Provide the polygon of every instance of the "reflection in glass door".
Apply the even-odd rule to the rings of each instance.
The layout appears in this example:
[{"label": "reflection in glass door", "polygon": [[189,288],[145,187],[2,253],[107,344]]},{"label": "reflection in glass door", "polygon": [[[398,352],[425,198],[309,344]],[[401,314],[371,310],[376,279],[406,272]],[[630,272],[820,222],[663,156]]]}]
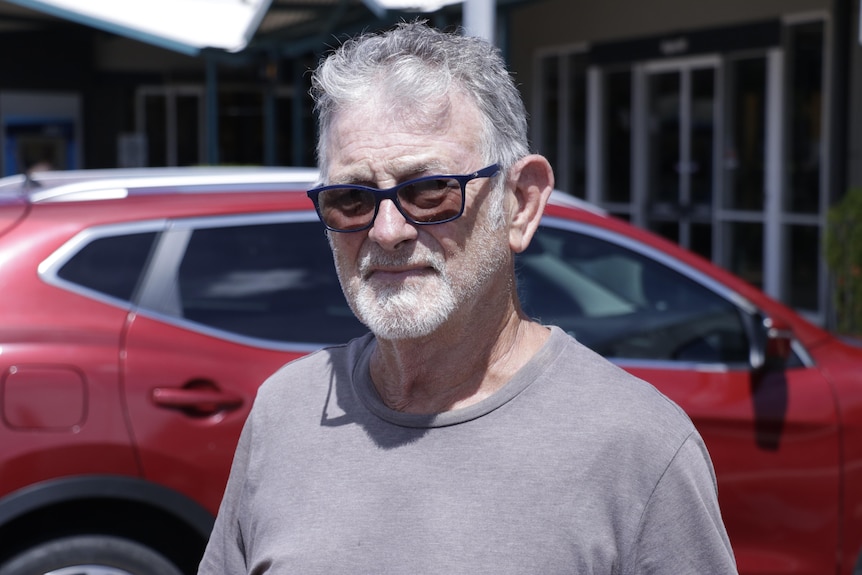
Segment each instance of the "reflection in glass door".
[{"label": "reflection in glass door", "polygon": [[646,113],[646,144],[645,148],[646,166],[645,214],[647,227],[707,258],[712,259],[712,215],[715,181],[715,160],[717,145],[717,61],[700,61],[647,68],[645,77]]}]

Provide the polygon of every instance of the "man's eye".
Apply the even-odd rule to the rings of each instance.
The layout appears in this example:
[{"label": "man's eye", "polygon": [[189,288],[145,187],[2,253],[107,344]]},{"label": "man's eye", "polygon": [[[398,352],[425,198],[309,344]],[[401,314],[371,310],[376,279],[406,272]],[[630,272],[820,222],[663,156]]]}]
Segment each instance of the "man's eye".
[{"label": "man's eye", "polygon": [[369,200],[369,194],[361,190],[351,189],[345,189],[341,190],[333,190],[330,194],[327,203],[331,208],[336,209],[345,214],[359,214],[367,212],[371,208],[373,208],[373,199]]},{"label": "man's eye", "polygon": [[407,202],[420,208],[433,208],[438,206],[449,198],[452,193],[460,194],[460,186],[457,181],[448,179],[435,179],[420,182],[406,186],[399,191],[399,195],[403,202]]}]

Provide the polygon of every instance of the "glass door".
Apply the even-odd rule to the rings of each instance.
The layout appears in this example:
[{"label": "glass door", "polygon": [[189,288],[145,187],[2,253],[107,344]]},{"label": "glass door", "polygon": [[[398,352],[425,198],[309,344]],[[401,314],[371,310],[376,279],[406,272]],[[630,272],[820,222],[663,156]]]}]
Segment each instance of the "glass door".
[{"label": "glass door", "polygon": [[645,113],[645,223],[648,228],[709,259],[713,258],[713,229],[712,218],[716,184],[716,162],[718,114],[718,61],[709,59],[647,66],[644,77]]},{"label": "glass door", "polygon": [[136,119],[137,133],[143,136],[146,148],[144,165],[153,167],[174,166],[187,166],[200,164],[204,156],[204,96],[203,89],[198,86],[146,86],[138,89],[136,101]]}]

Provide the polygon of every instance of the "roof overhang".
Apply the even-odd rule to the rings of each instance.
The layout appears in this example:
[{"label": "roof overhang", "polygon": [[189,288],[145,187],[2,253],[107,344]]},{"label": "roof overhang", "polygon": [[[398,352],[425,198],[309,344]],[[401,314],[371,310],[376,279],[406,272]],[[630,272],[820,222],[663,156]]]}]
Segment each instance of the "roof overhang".
[{"label": "roof overhang", "polygon": [[61,18],[191,55],[197,55],[201,50],[212,48],[235,52],[244,49],[256,31],[273,0],[6,0],[12,3]]},{"label": "roof overhang", "polygon": [[445,6],[461,2],[463,0],[363,0],[363,2],[376,16],[381,17],[388,11],[392,10],[396,11],[417,12],[434,12]]}]

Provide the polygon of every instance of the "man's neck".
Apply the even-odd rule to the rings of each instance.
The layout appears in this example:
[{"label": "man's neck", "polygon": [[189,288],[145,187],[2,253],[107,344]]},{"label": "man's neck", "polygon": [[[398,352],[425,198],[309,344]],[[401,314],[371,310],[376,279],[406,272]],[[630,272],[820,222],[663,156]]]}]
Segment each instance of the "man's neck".
[{"label": "man's neck", "polygon": [[507,383],[516,372],[528,362],[548,338],[550,332],[547,328],[524,318],[513,311],[496,329],[487,330],[475,329],[455,331],[449,326],[426,338],[411,340],[378,340],[370,366],[372,380],[383,401],[392,409],[412,413],[438,413],[466,407],[487,398]]}]

